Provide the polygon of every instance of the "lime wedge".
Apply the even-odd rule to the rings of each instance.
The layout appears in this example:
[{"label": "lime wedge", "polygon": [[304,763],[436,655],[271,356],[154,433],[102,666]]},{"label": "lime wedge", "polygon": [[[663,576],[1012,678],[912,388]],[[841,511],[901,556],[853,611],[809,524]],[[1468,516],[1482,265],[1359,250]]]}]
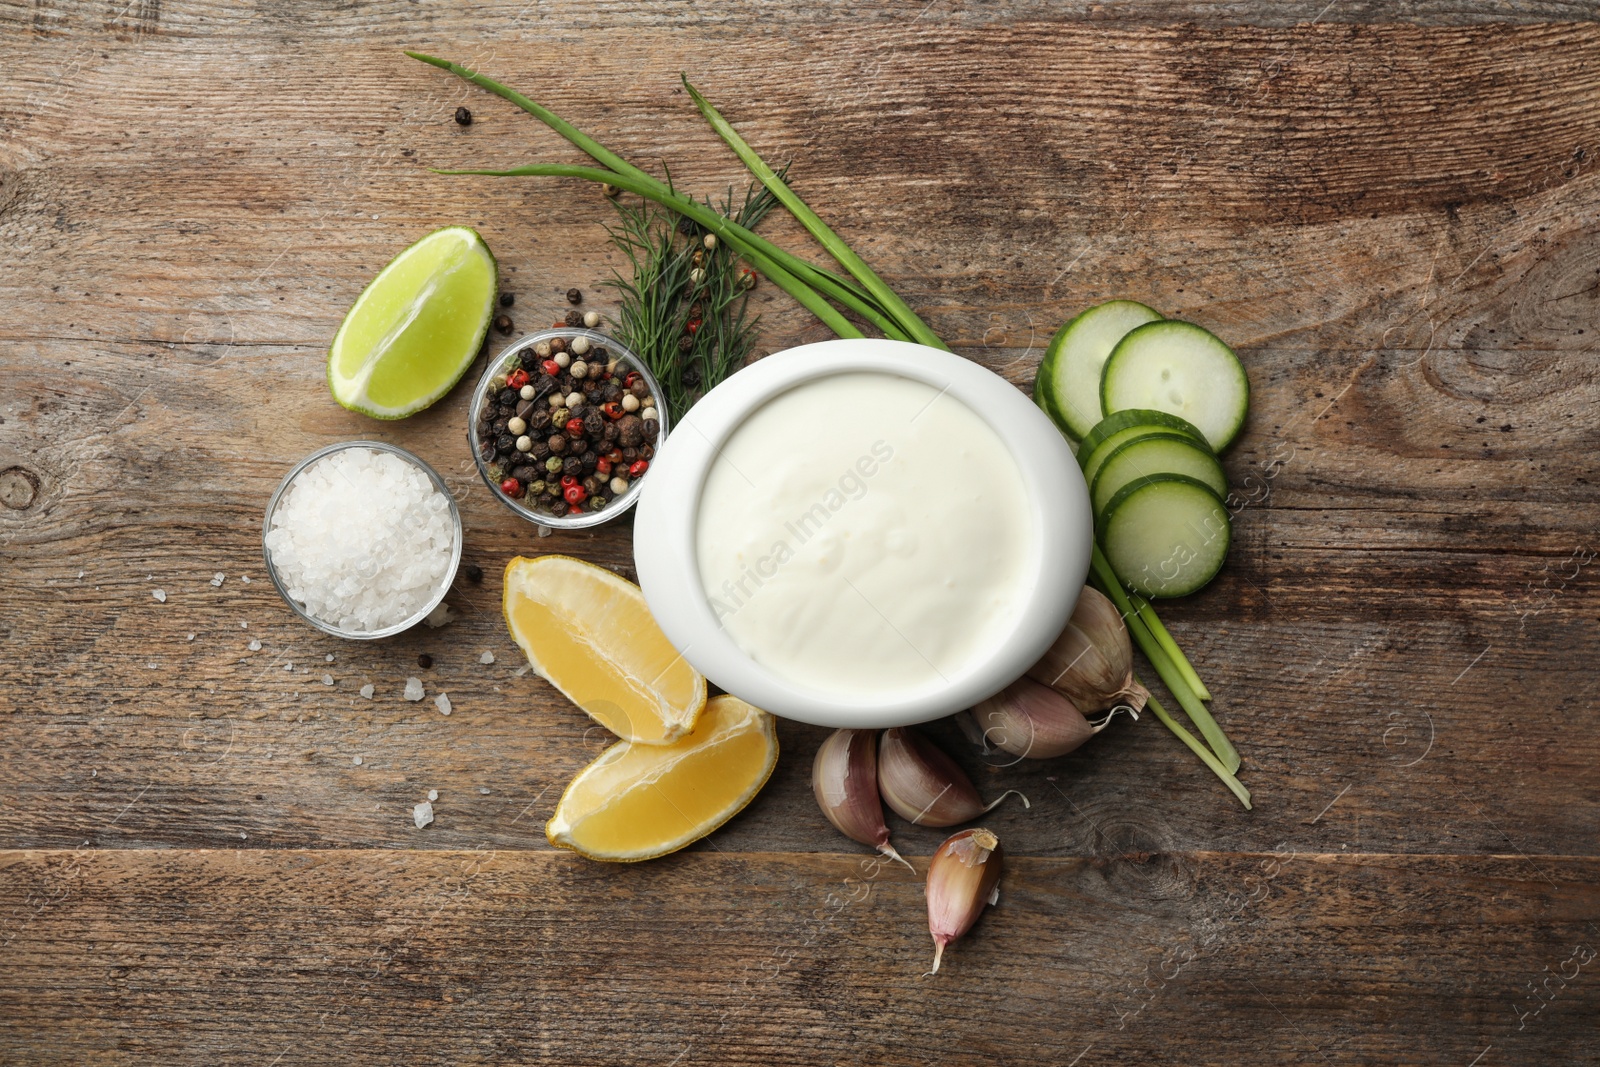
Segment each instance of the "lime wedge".
[{"label": "lime wedge", "polygon": [[445,395],[473,363],[490,324],[497,293],[498,265],[479,233],[468,227],[447,227],[425,236],[392,259],[358,297],[333,340],[328,359],[328,384],[334,397],[343,407],[380,419],[400,419],[425,409]]}]

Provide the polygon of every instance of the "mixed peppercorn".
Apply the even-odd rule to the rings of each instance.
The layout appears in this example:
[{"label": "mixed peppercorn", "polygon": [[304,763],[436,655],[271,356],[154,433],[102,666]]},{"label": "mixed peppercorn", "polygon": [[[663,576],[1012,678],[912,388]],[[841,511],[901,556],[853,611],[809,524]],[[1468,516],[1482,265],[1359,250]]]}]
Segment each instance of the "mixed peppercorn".
[{"label": "mixed peppercorn", "polygon": [[[506,375],[492,377],[477,417],[478,453],[491,478],[505,495],[534,510],[555,516],[574,515],[603,509],[649,469],[660,429],[656,401],[642,375],[619,362],[606,348],[583,335],[542,340],[515,356]],[[598,325],[598,315],[572,312],[557,327]]]}]

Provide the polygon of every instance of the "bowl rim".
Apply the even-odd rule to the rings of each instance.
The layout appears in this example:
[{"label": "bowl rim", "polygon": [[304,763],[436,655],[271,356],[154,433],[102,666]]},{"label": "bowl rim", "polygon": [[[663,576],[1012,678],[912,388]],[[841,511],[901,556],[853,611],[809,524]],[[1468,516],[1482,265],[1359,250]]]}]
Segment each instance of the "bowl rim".
[{"label": "bowl rim", "polygon": [[[710,391],[681,422],[672,443],[658,451],[651,483],[640,496],[633,549],[638,579],[649,607],[670,641],[688,661],[720,687],[779,716],[829,727],[884,728],[932,720],[973,706],[1023,676],[1066,626],[1088,572],[1093,533],[1088,493],[1071,450],[1052,422],[1014,385],[979,364],[949,352],[901,341],[865,338],[824,341],[788,349],[751,364]],[[781,393],[821,378],[857,372],[879,372],[924,382],[964,403],[995,431],[1018,465],[1025,485],[1049,485],[1053,492],[1027,494],[1035,526],[1037,573],[1017,611],[1014,627],[989,656],[943,686],[878,697],[852,699],[800,687],[763,667],[736,645],[719,623],[700,580],[696,544],[699,505],[711,464],[726,440],[754,411]]]},{"label": "bowl rim", "polygon": [[539,513],[504,494],[488,474],[487,465],[479,456],[478,413],[486,398],[486,385],[508,361],[541,341],[557,338],[570,339],[580,335],[615,352],[642,376],[660,405],[657,409],[659,426],[655,446],[658,452],[667,439],[670,419],[662,389],[641,357],[621,341],[596,329],[584,327],[552,327],[520,337],[491,358],[475,385],[469,401],[467,435],[470,453],[480,478],[496,499],[521,518],[545,529],[569,530],[590,528],[610,521],[633,509],[650,472],[633,481],[623,495],[611,501],[604,509],[569,518]]},{"label": "bowl rim", "polygon": [[[463,524],[458,506],[448,485],[432,466],[407,449],[382,441],[362,439],[334,443],[315,450],[293,465],[280,482],[269,499],[264,516],[262,530],[262,551],[269,579],[281,597],[300,618],[324,633],[351,640],[375,640],[397,635],[411,628],[431,614],[448,594],[453,584],[463,552]],[[266,539],[272,528],[272,520],[284,494],[299,474],[320,459],[337,452],[355,448],[365,448],[394,454],[423,471],[434,486],[447,500],[453,528],[453,544],[450,563],[436,595],[424,608],[397,624],[376,631],[347,631],[312,615],[289,594],[273,561]]]}]

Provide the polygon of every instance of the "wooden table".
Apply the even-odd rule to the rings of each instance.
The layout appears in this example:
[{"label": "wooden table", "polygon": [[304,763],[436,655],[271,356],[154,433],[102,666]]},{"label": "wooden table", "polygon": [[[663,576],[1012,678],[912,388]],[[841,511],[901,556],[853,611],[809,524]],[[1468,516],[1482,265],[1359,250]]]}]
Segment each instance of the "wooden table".
[{"label": "wooden table", "polygon": [[[0,604],[0,1061],[9,1064],[1116,1064],[1600,1063],[1600,862],[1596,654],[1600,652],[1600,316],[1600,31],[1591,2],[1203,0],[765,5],[717,3],[368,4],[0,1]],[[1052,330],[1087,303],[1123,295],[1202,323],[1239,346],[1256,396],[1248,433],[1226,461],[1240,500],[1233,557],[1217,583],[1165,615],[1211,685],[1257,803],[1249,814],[1153,720],[1119,724],[1070,758],[997,770],[940,727],[986,793],[1020,787],[1034,803],[989,818],[1012,855],[1000,903],[931,979],[920,881],[892,867],[875,876],[815,810],[807,778],[821,730],[783,724],[780,770],[754,805],[708,841],[660,862],[614,868],[550,849],[541,831],[564,784],[606,741],[520,662],[500,618],[498,571],[510,555],[563,551],[631,573],[631,523],[539,540],[477,485],[464,444],[464,390],[409,421],[379,424],[337,408],[324,388],[324,349],[352,298],[389,257],[432,227],[477,225],[500,259],[520,330],[554,319],[569,285],[606,311],[608,204],[577,182],[439,178],[426,167],[579,159],[520,111],[399,54],[404,46],[451,56],[525,89],[643,164],[666,160],[681,187],[711,193],[743,177],[675,83],[686,69],[955,348],[1025,388]],[[452,480],[482,583],[458,580],[454,624],[374,644],[339,642],[298,623],[265,580],[258,542],[263,503],[288,465],[317,446],[361,435],[411,447]],[[762,352],[825,336],[818,324],[766,285]],[[454,715],[400,699],[408,674],[451,697]],[[941,834],[895,826],[903,849],[926,858]],[[410,810],[432,788],[437,821],[418,831]],[[808,249],[793,223],[773,217],[772,236]]]}]

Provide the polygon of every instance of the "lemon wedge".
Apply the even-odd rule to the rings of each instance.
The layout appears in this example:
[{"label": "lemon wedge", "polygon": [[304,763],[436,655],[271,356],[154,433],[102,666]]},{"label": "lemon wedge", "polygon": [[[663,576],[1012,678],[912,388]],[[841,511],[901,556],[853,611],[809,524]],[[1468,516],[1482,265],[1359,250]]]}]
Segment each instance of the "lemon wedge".
[{"label": "lemon wedge", "polygon": [[676,651],[653,619],[638,586],[601,567],[567,556],[549,555],[535,558],[517,557],[510,561],[504,575],[503,611],[511,635],[526,655],[533,669],[603,726],[626,741],[649,745],[668,745],[687,733],[695,724],[706,704],[706,679]]},{"label": "lemon wedge", "polygon": [[596,860],[628,862],[650,859],[675,851],[714,831],[743,809],[766,783],[777,761],[778,749],[773,716],[735,697],[722,695],[709,700],[694,730],[670,745],[646,745],[621,742],[609,748],[577,776],[568,787],[545,831],[550,843]]}]

